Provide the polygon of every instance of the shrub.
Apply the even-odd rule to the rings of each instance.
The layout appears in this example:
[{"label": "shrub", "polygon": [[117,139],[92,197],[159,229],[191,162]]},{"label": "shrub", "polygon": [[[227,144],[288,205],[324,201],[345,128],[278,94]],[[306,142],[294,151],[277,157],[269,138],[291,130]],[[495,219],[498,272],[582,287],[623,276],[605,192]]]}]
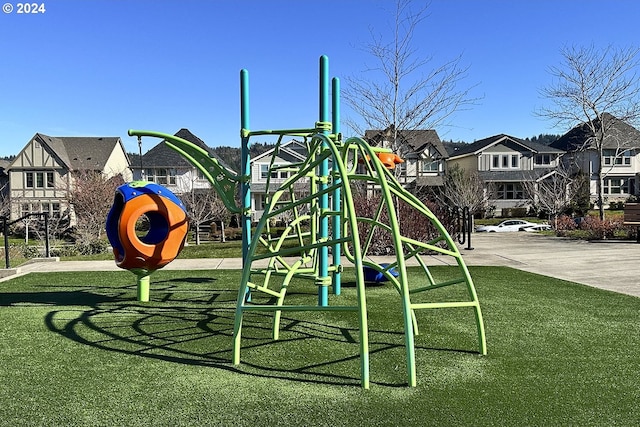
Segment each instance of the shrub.
[{"label": "shrub", "polygon": [[39,248],[35,246],[31,245],[23,245],[22,248],[22,253],[23,257],[28,259],[32,258],[36,258],[41,256],[41,252]]},{"label": "shrub", "polygon": [[580,229],[584,230],[588,232],[588,238],[593,239],[605,239],[614,237],[616,230],[624,228],[622,222],[619,218],[599,220],[600,218],[588,216],[580,225]]},{"label": "shrub", "polygon": [[575,230],[578,226],[573,218],[566,215],[560,215],[557,219],[555,224],[556,230],[556,234],[561,237],[566,236],[568,231]]}]

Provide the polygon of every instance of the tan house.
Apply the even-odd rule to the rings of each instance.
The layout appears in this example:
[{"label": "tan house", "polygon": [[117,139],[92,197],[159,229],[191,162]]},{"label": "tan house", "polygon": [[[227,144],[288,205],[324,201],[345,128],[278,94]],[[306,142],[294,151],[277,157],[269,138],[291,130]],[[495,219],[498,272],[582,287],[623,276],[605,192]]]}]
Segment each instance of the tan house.
[{"label": "tan house", "polygon": [[126,182],[132,179],[128,158],[120,137],[51,137],[37,132],[8,166],[9,184],[10,218],[15,219],[30,213],[48,212],[51,216],[57,216],[68,209],[68,192],[73,185],[73,172],[85,170],[102,172],[107,178],[121,175]]},{"label": "tan house", "polygon": [[530,202],[530,197],[525,190],[525,183],[530,182],[536,183],[550,175],[557,167],[564,152],[563,150],[503,134],[499,134],[480,140],[461,148],[450,154],[447,164],[448,168],[456,166],[469,172],[477,173],[485,184],[485,190],[488,194],[489,205],[495,207],[495,215],[499,216],[503,215],[503,210],[516,207],[527,207]]}]

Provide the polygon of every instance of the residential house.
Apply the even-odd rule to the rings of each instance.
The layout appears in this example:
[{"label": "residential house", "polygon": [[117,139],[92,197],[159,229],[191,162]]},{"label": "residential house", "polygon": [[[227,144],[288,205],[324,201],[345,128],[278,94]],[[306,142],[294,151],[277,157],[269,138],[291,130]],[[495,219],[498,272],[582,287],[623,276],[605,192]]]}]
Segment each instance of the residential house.
[{"label": "residential house", "polygon": [[[425,187],[442,186],[448,154],[436,131],[432,129],[426,130],[416,130],[398,131],[399,142],[395,145],[399,147],[397,154],[405,161],[397,166],[398,170],[396,176],[399,182],[406,188],[412,190],[418,190]],[[365,139],[370,145],[388,148],[392,148],[393,127],[385,130],[366,130]]]},{"label": "residential house", "polygon": [[[605,137],[602,144],[603,151],[602,155],[603,191],[606,201],[623,201],[631,195],[640,195],[640,131],[606,112],[603,116],[605,123]],[[590,191],[592,202],[597,198],[596,187],[600,157],[598,151],[594,145],[595,138],[590,128],[585,122],[576,126],[550,145],[555,148],[569,152],[563,159],[568,166],[576,166],[584,173],[590,177]],[[596,122],[597,129],[600,123]]]},{"label": "residential house", "polygon": [[88,170],[101,172],[108,178],[120,175],[126,180],[132,179],[128,158],[120,137],[51,137],[37,132],[8,166],[9,182],[10,218],[15,219],[30,213],[47,212],[56,217],[69,208],[68,193],[73,187],[75,172]]},{"label": "residential house", "polygon": [[500,134],[474,142],[451,153],[447,161],[447,168],[457,166],[469,172],[477,172],[479,176],[486,184],[485,190],[488,194],[489,200],[489,205],[495,207],[495,215],[501,216],[504,209],[529,206],[529,196],[525,191],[527,182],[535,183],[547,177],[558,165],[564,151],[557,148],[523,140],[509,135]]},{"label": "residential house", "polygon": [[[293,172],[292,168],[294,164],[304,161],[308,155],[307,145],[297,140],[293,139],[277,146],[257,156],[250,159],[251,178],[250,176],[252,222],[257,222],[262,216],[266,208],[268,201],[268,195],[273,193],[277,186],[290,177]],[[300,181],[302,192],[308,180],[304,179]]]},{"label": "residential house", "polygon": [[[151,181],[164,186],[177,195],[185,194],[194,191],[211,189],[211,184],[198,168],[193,165],[179,153],[167,146],[164,142],[160,142],[138,158],[139,163],[131,165],[134,179]],[[174,135],[190,142],[203,149],[213,158],[217,159],[219,163],[233,174],[237,173],[216,156],[212,149],[206,145],[203,141],[187,129],[183,128]]]}]

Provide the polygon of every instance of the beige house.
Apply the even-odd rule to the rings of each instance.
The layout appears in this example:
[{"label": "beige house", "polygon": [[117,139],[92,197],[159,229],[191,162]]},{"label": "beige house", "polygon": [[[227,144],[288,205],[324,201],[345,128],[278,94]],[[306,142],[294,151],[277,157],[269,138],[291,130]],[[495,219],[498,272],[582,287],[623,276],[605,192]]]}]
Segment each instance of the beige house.
[{"label": "beige house", "polygon": [[499,216],[503,215],[503,210],[518,207],[528,207],[530,203],[530,197],[525,190],[525,183],[530,182],[536,183],[548,176],[556,169],[564,152],[563,150],[503,134],[493,136],[477,141],[451,153],[447,161],[448,169],[456,166],[468,172],[477,173],[485,184],[485,190],[488,194],[489,200],[489,205],[495,207],[495,215]]},{"label": "beige house", "polygon": [[51,216],[58,216],[69,208],[68,201],[68,192],[73,185],[73,172],[85,170],[102,172],[107,178],[121,175],[126,182],[132,179],[128,158],[120,137],[53,137],[37,133],[25,146],[7,168],[9,179],[10,218],[15,219],[30,213],[48,212]]}]

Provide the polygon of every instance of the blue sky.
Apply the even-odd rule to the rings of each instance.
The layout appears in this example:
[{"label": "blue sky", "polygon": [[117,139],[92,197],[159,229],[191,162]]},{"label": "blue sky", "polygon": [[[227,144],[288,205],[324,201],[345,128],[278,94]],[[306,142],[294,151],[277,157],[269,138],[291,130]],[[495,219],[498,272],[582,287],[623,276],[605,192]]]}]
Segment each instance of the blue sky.
[{"label": "blue sky", "polygon": [[[374,61],[362,48],[371,38],[370,31],[387,34],[393,0],[44,0],[44,14],[16,14],[17,1],[1,0],[13,6],[13,13],[0,13],[0,156],[16,154],[37,131],[52,136],[121,136],[128,151],[138,152],[136,140],[125,135],[129,128],[153,130],[172,134],[185,126],[211,146],[225,145],[239,146],[239,70],[249,69],[251,83],[251,129],[267,129],[309,127],[317,120],[318,57],[329,55],[331,75],[340,77],[344,88],[345,77],[359,74]],[[475,86],[471,94],[483,98],[476,107],[453,115],[450,126],[436,129],[442,138],[472,142],[501,132],[523,138],[543,133],[562,133],[567,129],[552,129],[549,123],[535,116],[534,111],[545,103],[538,90],[551,82],[548,67],[560,63],[559,49],[566,45],[631,46],[637,38],[637,24],[640,13],[640,2],[633,0],[431,0],[429,16],[415,35],[419,55],[432,56],[434,66],[462,54],[462,64],[470,67],[464,86]],[[144,140],[144,151],[155,145],[156,141]],[[343,118],[351,114],[343,105]],[[350,137],[348,127],[341,130]]]}]

